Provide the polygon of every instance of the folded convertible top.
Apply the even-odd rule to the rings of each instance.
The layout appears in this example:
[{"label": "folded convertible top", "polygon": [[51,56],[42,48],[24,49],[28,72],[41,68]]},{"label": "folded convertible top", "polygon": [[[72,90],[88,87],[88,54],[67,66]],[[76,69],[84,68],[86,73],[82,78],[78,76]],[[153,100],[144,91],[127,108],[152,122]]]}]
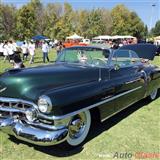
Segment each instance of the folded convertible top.
[{"label": "folded convertible top", "polygon": [[119,50],[131,50],[136,52],[140,58],[142,58],[146,59],[153,60],[156,54],[157,48],[155,45],[151,44],[134,44],[130,45],[125,45],[119,48]]}]

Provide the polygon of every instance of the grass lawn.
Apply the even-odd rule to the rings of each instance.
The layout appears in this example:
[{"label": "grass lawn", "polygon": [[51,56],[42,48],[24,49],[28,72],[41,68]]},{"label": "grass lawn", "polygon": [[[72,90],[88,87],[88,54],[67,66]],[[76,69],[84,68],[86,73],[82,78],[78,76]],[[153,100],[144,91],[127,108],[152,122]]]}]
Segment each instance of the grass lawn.
[{"label": "grass lawn", "polygon": [[[130,159],[136,159],[135,156],[136,153],[160,153],[160,97],[154,101],[150,102],[146,99],[139,102],[135,104],[123,111],[119,113],[105,122],[96,127],[90,134],[87,141],[84,146],[69,151],[65,151],[60,148],[56,146],[50,147],[40,147],[26,144],[16,140],[13,138],[9,139],[9,136],[0,132],[0,160],[49,160],[62,159],[73,160],[78,159],[90,160],[103,159],[107,160],[114,159],[120,159],[120,153],[124,153],[126,157],[126,153],[133,158]],[[39,51],[37,51],[36,56],[35,63],[30,66],[34,66],[42,64],[42,53]],[[12,66],[7,62],[3,62],[2,57],[0,60],[0,72],[2,73],[5,68],[11,68]],[[51,61],[54,61],[56,53],[53,50],[49,55]],[[160,57],[156,57],[152,63],[160,66]],[[28,60],[24,65],[29,66]],[[128,157],[123,159],[129,159]],[[158,159],[157,157],[153,160]]]}]

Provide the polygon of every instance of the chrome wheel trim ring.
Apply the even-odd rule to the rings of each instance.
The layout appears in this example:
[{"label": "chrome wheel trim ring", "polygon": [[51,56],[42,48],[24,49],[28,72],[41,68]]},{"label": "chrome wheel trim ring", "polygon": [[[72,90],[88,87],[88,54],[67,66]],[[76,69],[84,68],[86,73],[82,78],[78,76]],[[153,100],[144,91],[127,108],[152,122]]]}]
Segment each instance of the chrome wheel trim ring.
[{"label": "chrome wheel trim ring", "polygon": [[154,100],[156,98],[158,91],[156,88],[153,92],[151,92],[150,96],[151,100]]},{"label": "chrome wheel trim ring", "polygon": [[69,133],[67,139],[67,143],[72,146],[76,146],[80,144],[84,141],[88,134],[91,124],[91,116],[90,111],[86,110],[88,111],[85,111],[73,117],[68,127]]}]

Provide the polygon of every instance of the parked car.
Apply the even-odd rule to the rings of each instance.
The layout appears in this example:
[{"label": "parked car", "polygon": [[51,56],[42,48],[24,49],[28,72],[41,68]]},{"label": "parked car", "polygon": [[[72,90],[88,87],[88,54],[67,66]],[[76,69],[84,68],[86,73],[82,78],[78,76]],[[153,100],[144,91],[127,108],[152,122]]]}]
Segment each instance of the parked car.
[{"label": "parked car", "polygon": [[[99,117],[102,122],[129,106],[146,97],[150,97],[151,101],[155,99],[157,95],[158,88],[160,88],[160,68],[150,64],[142,62],[134,50],[135,46],[133,45],[130,50],[124,49],[120,49],[113,51],[106,48],[87,46],[77,46],[64,49],[62,53],[59,54],[55,64],[51,65],[22,69],[13,69],[3,73],[0,77],[0,130],[21,140],[38,145],[46,146],[64,143],[70,146],[78,146],[84,142],[89,132],[94,119]],[[146,58],[145,56],[150,54],[150,59],[153,59],[155,53],[153,45],[148,46],[136,46],[141,50],[147,48],[141,55],[141,57]]]}]

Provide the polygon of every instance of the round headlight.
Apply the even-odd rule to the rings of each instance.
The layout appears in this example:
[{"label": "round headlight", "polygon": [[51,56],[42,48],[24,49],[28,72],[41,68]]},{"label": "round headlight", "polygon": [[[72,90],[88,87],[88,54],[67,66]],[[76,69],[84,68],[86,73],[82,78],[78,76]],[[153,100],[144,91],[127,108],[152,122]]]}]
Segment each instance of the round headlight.
[{"label": "round headlight", "polygon": [[50,113],[52,109],[52,103],[49,97],[44,95],[40,97],[39,98],[38,103],[38,107],[40,111],[40,112],[45,113]]}]

